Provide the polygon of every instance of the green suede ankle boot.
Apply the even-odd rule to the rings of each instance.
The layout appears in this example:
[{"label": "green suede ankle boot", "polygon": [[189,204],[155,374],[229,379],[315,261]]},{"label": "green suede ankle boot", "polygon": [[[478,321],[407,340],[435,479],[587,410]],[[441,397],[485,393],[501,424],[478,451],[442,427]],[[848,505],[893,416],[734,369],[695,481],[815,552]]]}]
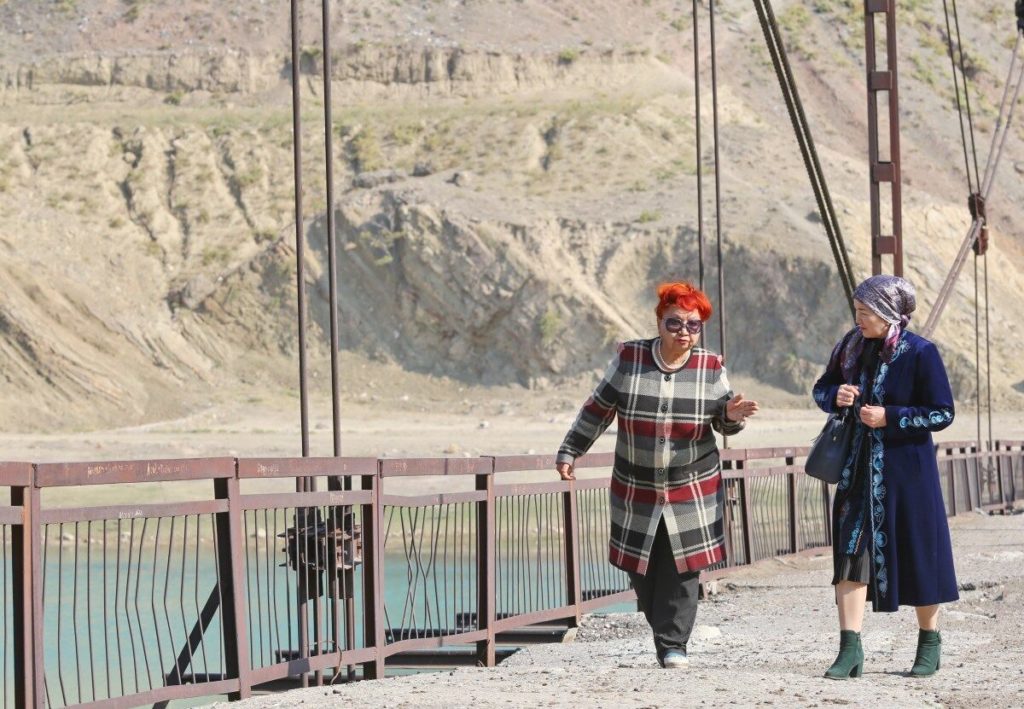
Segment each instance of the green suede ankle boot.
[{"label": "green suede ankle boot", "polygon": [[939,631],[920,629],[915,661],[909,675],[916,677],[923,677],[932,675],[940,668],[941,638]]},{"label": "green suede ankle boot", "polygon": [[841,630],[840,637],[840,649],[837,657],[833,664],[826,672],[824,676],[833,679],[846,679],[850,677],[856,678],[861,676],[863,668],[864,656],[859,632],[848,630]]}]

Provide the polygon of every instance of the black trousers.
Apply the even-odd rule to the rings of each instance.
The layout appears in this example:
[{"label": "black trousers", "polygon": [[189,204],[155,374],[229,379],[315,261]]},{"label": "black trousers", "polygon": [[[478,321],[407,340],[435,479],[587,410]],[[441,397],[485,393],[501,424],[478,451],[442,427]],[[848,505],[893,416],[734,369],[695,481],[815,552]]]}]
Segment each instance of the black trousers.
[{"label": "black trousers", "polygon": [[664,521],[660,521],[656,534],[646,575],[629,572],[630,579],[638,599],[638,604],[652,630],[659,661],[671,650],[685,650],[696,619],[699,588],[699,572],[678,573]]}]

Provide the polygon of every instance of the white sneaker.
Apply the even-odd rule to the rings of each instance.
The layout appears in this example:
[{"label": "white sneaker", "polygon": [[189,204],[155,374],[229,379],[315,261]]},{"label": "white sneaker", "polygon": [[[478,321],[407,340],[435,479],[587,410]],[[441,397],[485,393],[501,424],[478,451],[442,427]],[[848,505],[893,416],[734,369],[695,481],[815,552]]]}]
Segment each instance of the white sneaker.
[{"label": "white sneaker", "polygon": [[680,669],[687,668],[689,664],[689,660],[685,651],[673,650],[666,653],[662,661],[663,667],[667,669]]}]

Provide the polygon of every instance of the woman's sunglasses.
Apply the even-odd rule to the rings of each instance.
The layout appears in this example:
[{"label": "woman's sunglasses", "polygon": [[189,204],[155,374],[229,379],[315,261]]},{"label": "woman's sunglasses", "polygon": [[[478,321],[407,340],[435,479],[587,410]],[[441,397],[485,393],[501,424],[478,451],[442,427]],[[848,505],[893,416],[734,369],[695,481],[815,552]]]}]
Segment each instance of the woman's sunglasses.
[{"label": "woman's sunglasses", "polygon": [[677,334],[681,332],[685,329],[689,334],[695,335],[701,333],[703,326],[702,320],[690,320],[684,321],[680,318],[670,317],[664,320],[665,329],[672,334]]}]

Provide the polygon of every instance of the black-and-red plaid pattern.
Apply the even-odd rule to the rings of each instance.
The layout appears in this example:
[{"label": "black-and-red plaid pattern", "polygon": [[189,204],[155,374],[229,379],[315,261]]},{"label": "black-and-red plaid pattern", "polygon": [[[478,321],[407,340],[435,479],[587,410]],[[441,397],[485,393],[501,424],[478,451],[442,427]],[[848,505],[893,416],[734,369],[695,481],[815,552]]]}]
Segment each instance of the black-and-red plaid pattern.
[{"label": "black-and-red plaid pattern", "polygon": [[586,401],[558,451],[557,462],[571,462],[585,453],[618,415],[619,424],[610,492],[611,515],[610,562],[623,570],[645,574],[659,520],[664,519],[679,572],[697,571],[725,559],[720,462],[713,429],[730,436],[744,427],[725,418],[726,402],[733,396],[720,355],[695,347],[681,369],[669,369],[660,358],[659,339],[624,342],[591,397]]}]

